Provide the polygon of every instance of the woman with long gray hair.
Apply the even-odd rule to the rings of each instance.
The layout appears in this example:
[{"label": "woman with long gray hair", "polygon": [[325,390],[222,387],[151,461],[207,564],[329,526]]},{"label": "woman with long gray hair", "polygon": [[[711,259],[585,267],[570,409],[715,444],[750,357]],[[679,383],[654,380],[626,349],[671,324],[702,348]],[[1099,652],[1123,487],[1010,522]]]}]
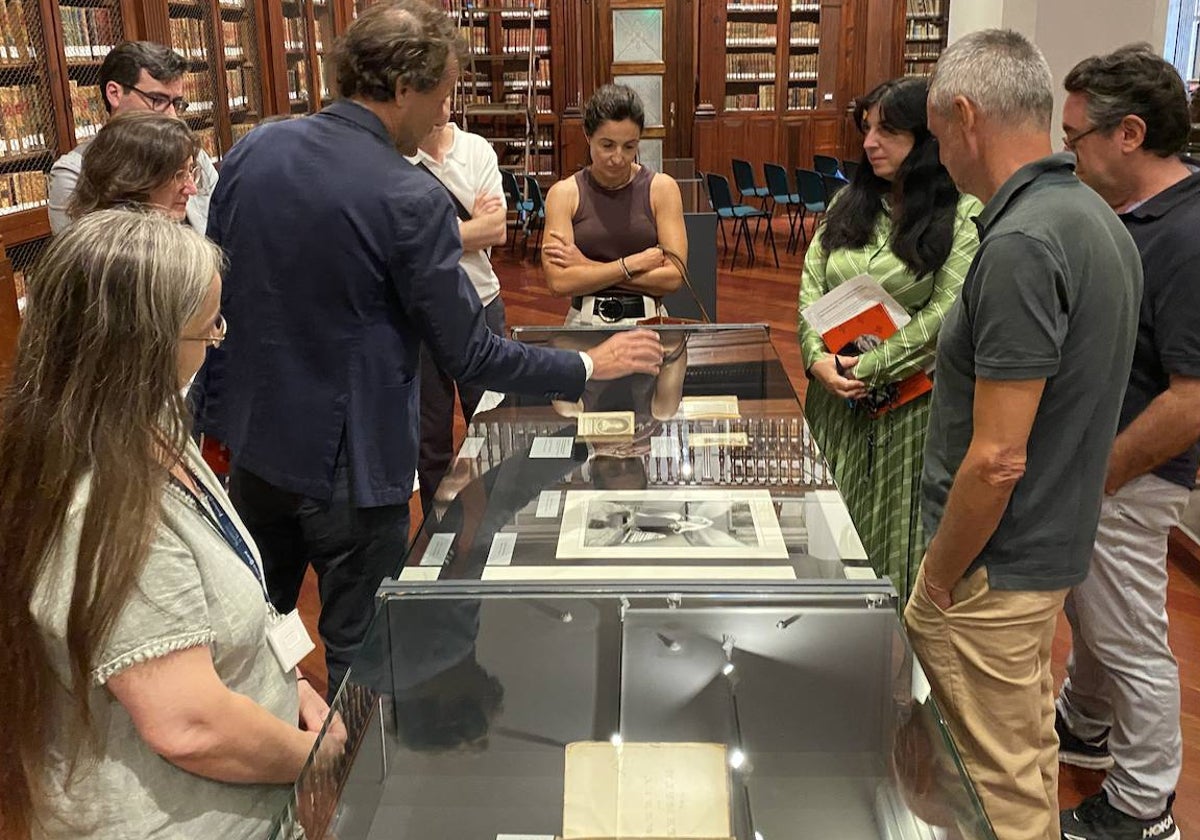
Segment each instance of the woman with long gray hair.
[{"label": "woman with long gray hair", "polygon": [[[161,214],[104,209],[83,217],[56,237],[30,277],[28,303],[13,374],[0,402],[0,599],[7,613],[0,623],[0,718],[6,722],[6,748],[0,752],[0,835],[6,838],[244,838],[262,836],[306,760],[329,707],[268,644],[267,637],[281,621],[265,598],[258,554],[223,490],[191,442],[181,389],[226,331],[219,312],[221,252],[198,234]],[[345,734],[339,729],[328,743],[338,752]]]}]

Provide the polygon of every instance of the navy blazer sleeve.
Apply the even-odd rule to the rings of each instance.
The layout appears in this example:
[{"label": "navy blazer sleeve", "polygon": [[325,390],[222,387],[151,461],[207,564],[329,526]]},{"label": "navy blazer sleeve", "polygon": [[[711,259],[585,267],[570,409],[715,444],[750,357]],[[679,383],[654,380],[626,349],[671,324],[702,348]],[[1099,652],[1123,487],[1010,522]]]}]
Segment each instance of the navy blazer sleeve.
[{"label": "navy blazer sleeve", "polygon": [[439,366],[457,381],[498,391],[572,400],[580,398],[585,384],[585,367],[578,353],[540,348],[500,338],[487,329],[482,304],[459,263],[462,253],[458,221],[441,185],[432,184],[428,190],[397,204],[398,235],[389,268],[391,282],[405,312],[432,352]]}]

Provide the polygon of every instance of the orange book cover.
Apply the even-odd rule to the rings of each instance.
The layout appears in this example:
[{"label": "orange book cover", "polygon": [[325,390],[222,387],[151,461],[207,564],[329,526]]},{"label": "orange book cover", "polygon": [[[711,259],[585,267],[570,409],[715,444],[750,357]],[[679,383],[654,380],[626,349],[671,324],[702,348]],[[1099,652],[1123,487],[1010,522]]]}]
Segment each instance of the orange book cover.
[{"label": "orange book cover", "polygon": [[[857,315],[841,323],[822,334],[823,341],[830,352],[840,356],[858,356],[876,347],[895,333],[897,328],[882,304],[875,304]],[[932,390],[932,381],[924,371],[919,371],[895,385],[896,393],[880,408],[870,413],[874,419],[891,409],[903,405]]]}]

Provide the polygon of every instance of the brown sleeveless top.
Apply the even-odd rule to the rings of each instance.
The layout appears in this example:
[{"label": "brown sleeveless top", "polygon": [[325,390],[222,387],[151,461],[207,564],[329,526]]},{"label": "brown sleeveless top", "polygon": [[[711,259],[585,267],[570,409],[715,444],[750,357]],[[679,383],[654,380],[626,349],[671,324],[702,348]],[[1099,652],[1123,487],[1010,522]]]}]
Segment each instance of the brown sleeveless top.
[{"label": "brown sleeveless top", "polygon": [[657,245],[658,235],[650,198],[650,186],[655,173],[643,165],[628,185],[615,190],[604,189],[591,177],[590,170],[586,168],[575,174],[579,197],[578,206],[572,220],[575,243],[581,253],[590,259],[602,262],[611,262]]}]

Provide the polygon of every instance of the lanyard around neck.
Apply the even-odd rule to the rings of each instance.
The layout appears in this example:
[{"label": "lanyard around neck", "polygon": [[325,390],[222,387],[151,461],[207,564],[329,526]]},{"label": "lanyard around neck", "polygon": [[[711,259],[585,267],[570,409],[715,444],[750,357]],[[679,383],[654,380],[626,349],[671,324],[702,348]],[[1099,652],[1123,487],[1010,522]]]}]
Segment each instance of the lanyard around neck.
[{"label": "lanyard around neck", "polygon": [[250,547],[233,521],[216,497],[198,477],[185,466],[187,473],[204,498],[205,504],[177,479],[171,477],[196,503],[202,515],[215,529],[254,576],[266,600],[270,604],[270,600],[262,573]]}]

